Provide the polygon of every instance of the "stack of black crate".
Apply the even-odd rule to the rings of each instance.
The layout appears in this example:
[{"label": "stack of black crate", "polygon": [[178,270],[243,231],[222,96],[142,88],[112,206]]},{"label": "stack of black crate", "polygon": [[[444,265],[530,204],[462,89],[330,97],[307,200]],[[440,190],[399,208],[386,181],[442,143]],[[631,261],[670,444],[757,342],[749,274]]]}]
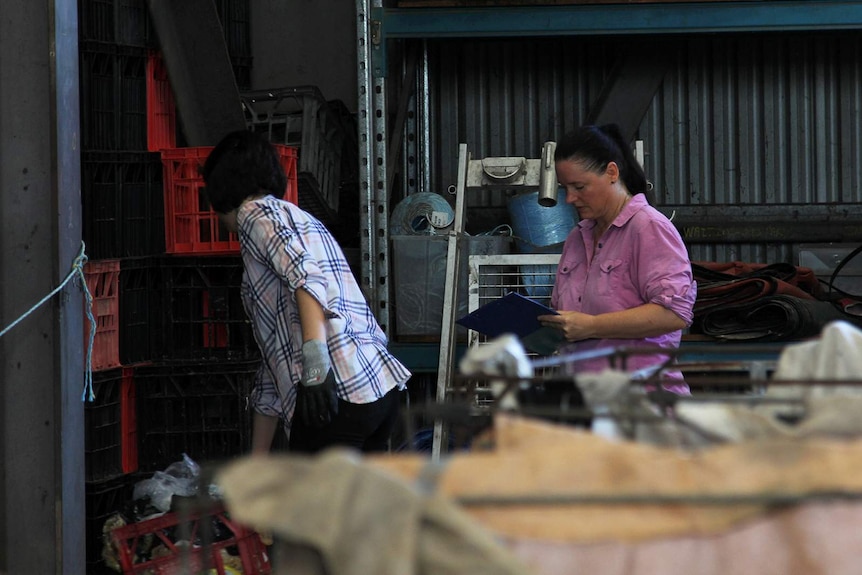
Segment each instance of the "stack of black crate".
[{"label": "stack of black crate", "polygon": [[[114,314],[116,333],[96,333],[102,351],[88,364],[92,370],[94,399],[85,404],[85,445],[87,557],[88,573],[111,572],[102,560],[102,529],[109,516],[128,510],[135,482],[188,456],[199,463],[216,462],[245,453],[250,443],[250,422],[246,399],[260,359],[240,302],[241,263],[238,254],[167,254],[162,146],[152,138],[160,120],[153,114],[165,111],[152,101],[153,73],[160,73],[157,41],[148,12],[147,0],[78,0],[79,19],[82,219],[91,290],[100,289],[98,305]],[[249,87],[251,65],[249,0],[215,0],[239,87]]]}]

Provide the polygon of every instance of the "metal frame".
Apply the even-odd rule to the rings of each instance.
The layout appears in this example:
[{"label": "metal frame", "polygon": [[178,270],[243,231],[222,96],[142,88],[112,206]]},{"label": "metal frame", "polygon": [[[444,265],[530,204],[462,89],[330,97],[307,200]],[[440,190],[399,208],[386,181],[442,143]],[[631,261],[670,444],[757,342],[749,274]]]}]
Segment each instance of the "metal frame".
[{"label": "metal frame", "polygon": [[382,7],[382,0],[357,0],[358,84],[359,104],[358,110],[359,170],[361,234],[360,245],[362,253],[361,270],[361,284],[371,307],[384,331],[389,332],[390,320],[388,284],[389,274],[388,224],[387,147],[385,114],[386,100],[385,96],[386,86],[385,76],[379,70],[373,70],[372,54],[373,46],[380,43],[379,24],[371,20],[369,10]]},{"label": "metal frame", "polygon": [[[385,331],[389,327],[388,212],[386,103],[387,42],[394,39],[472,37],[515,37],[577,35],[649,35],[695,33],[767,32],[798,30],[842,30],[862,28],[862,2],[855,0],[826,0],[703,2],[633,2],[618,4],[582,4],[543,6],[505,6],[438,8],[383,8],[383,0],[357,0],[357,18],[359,119],[362,250],[362,282],[374,311]],[[420,117],[425,122],[425,109],[420,106]],[[427,166],[427,158],[422,158],[421,165]],[[427,144],[420,153],[428,154]]]},{"label": "metal frame", "polygon": [[[455,194],[455,218],[453,226],[448,234],[447,261],[436,392],[436,401],[440,404],[445,402],[453,374],[456,332],[455,327],[457,307],[457,290],[460,270],[462,239],[464,235],[465,210],[467,193],[479,190],[504,190],[530,191],[547,187],[552,169],[553,146],[544,146],[541,159],[529,159],[521,157],[495,157],[473,160],[468,152],[466,143],[461,143],[459,147],[458,171]],[[444,435],[443,422],[437,419],[434,426],[432,445],[432,458],[439,458]],[[553,184],[557,183],[554,175]]]}]

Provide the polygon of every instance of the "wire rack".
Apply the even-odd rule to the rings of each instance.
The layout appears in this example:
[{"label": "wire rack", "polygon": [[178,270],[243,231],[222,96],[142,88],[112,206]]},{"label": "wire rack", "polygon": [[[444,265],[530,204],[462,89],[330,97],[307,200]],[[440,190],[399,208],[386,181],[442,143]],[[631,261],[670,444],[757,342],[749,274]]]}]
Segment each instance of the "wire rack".
[{"label": "wire rack", "polygon": [[[498,254],[496,255],[470,255],[469,260],[468,285],[468,308],[470,312],[511,292],[515,292],[549,306],[560,254]],[[473,394],[475,403],[480,406],[493,402],[489,388],[480,381],[474,386],[469,386],[469,390],[458,389],[459,391]],[[475,331],[468,330],[468,348],[488,342],[487,338]],[[539,373],[543,375],[551,375],[559,371],[558,367],[553,366],[542,369]]]},{"label": "wire rack", "polygon": [[479,307],[510,292],[516,292],[545,304],[549,304],[560,254],[498,254],[496,255],[471,255],[469,259],[469,310],[473,311]]}]

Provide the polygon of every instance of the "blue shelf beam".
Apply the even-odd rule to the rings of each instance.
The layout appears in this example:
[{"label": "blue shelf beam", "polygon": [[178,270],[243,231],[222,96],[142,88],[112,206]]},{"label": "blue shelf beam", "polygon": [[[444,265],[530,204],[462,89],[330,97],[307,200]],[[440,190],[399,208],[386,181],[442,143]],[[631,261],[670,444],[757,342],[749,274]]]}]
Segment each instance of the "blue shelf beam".
[{"label": "blue shelf beam", "polygon": [[371,10],[372,20],[379,23],[379,40],[404,38],[487,37],[658,34],[739,32],[772,32],[798,30],[832,30],[862,28],[862,1],[840,0],[775,1],[626,3],[622,4],[591,4],[552,6],[469,8],[375,8]]}]

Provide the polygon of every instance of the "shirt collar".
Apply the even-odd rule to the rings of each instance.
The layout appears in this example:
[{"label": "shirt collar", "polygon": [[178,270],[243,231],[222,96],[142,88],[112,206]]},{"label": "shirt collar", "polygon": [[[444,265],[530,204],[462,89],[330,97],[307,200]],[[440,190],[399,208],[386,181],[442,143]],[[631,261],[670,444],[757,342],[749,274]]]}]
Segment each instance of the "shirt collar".
[{"label": "shirt collar", "polygon": [[[643,193],[638,193],[626,204],[611,224],[611,226],[620,227],[626,224],[630,218],[648,204],[646,197]],[[590,230],[596,226],[596,221],[592,219],[585,219],[579,221],[577,225],[584,230]]]}]

